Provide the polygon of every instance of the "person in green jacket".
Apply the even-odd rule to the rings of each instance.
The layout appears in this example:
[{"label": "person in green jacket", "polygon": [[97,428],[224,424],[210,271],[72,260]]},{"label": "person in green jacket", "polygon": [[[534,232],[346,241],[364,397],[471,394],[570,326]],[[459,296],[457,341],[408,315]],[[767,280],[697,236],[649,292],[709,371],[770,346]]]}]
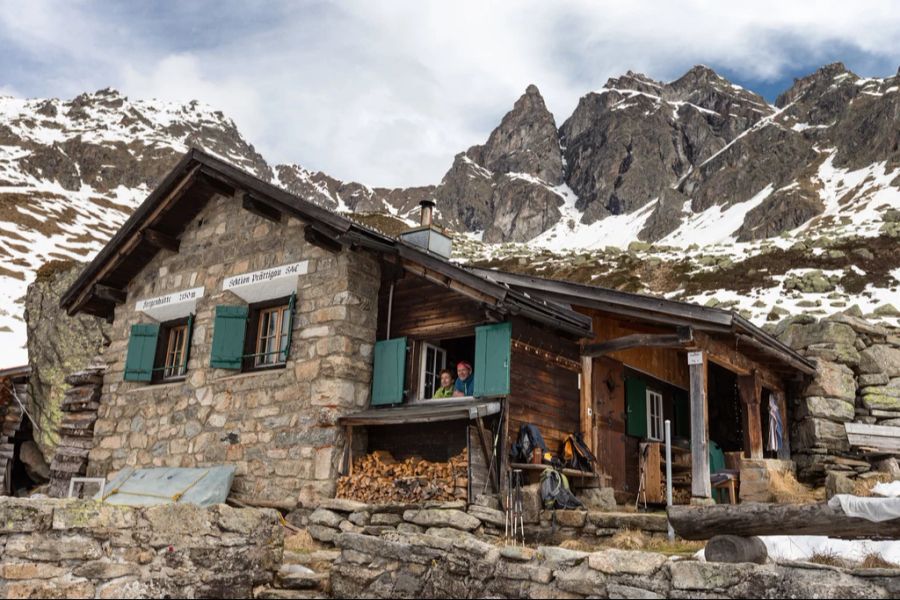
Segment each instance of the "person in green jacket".
[{"label": "person in green jacket", "polygon": [[443,369],[440,373],[440,382],[441,386],[433,393],[433,398],[449,398],[453,396],[454,390],[454,380],[451,371],[448,369]]}]

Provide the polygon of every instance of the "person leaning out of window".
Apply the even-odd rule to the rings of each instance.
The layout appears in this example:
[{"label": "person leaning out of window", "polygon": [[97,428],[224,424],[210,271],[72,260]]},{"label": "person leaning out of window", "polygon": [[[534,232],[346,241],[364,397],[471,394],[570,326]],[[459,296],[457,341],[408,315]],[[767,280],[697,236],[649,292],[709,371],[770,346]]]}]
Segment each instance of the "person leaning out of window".
[{"label": "person leaning out of window", "polygon": [[457,379],[455,383],[455,388],[453,396],[458,397],[466,397],[474,395],[474,379],[472,366],[467,361],[460,361],[457,365]]},{"label": "person leaning out of window", "polygon": [[453,373],[448,369],[443,369],[440,373],[440,387],[433,393],[433,398],[438,399],[445,398],[449,398],[453,396],[455,390]]}]

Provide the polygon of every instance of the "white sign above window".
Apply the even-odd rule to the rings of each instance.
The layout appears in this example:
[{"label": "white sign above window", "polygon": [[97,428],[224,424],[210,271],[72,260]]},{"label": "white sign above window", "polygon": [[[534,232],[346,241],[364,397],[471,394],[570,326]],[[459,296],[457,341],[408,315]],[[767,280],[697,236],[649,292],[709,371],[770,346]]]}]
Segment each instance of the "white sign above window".
[{"label": "white sign above window", "polygon": [[164,296],[140,300],[136,304],[136,310],[159,322],[164,322],[186,317],[196,311],[197,301],[204,296],[204,287],[199,287],[172,293]]},{"label": "white sign above window", "polygon": [[298,276],[307,274],[309,265],[308,261],[302,261],[297,263],[280,266],[226,278],[223,283],[223,290],[230,291],[248,303],[254,303],[290,295],[296,291]]}]

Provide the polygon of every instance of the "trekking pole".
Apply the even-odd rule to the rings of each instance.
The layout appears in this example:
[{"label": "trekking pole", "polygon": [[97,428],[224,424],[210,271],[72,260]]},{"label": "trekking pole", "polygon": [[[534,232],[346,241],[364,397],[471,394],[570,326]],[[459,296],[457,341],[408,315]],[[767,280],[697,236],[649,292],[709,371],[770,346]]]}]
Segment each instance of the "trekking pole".
[{"label": "trekking pole", "polygon": [[523,546],[525,545],[524,522],[524,507],[522,493],[522,482],[523,472],[520,470],[516,470],[516,512],[519,522],[519,528]]},{"label": "trekking pole", "polygon": [[510,524],[511,512],[512,508],[511,501],[512,494],[511,490],[512,486],[512,471],[507,471],[507,488],[505,512],[505,532],[504,536],[507,541],[509,541]]}]

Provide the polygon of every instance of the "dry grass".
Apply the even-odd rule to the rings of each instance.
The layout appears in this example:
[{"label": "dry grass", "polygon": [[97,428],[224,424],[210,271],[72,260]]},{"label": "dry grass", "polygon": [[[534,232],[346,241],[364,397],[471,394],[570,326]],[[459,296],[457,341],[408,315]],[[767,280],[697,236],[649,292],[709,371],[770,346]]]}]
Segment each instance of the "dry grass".
[{"label": "dry grass", "polygon": [[596,545],[589,544],[580,539],[568,539],[560,543],[559,547],[569,550],[588,552],[592,552],[596,550]]},{"label": "dry grass", "polygon": [[815,553],[807,559],[808,562],[828,566],[844,568],[848,568],[852,566],[845,560],[832,551],[828,550],[824,550]]},{"label": "dry grass", "polygon": [[825,501],[825,488],[811,488],[797,481],[794,475],[789,472],[782,474],[773,471],[770,475],[770,480],[769,487],[777,503],[786,504],[801,504],[819,502]]},{"label": "dry grass", "polygon": [[623,529],[612,536],[609,542],[610,547],[627,550],[637,550],[646,548],[648,544],[649,540],[648,536],[639,530]]},{"label": "dry grass", "polygon": [[879,553],[873,552],[866,555],[859,565],[861,568],[870,569],[895,569],[900,568],[897,564],[888,561]]},{"label": "dry grass", "polygon": [[864,497],[868,497],[872,496],[872,489],[879,483],[888,483],[894,480],[890,473],[874,473],[870,476],[865,478],[857,478],[854,482],[854,495]]},{"label": "dry grass", "polygon": [[299,530],[301,531],[285,536],[284,549],[287,551],[303,554],[308,554],[323,549],[321,545],[314,541],[310,535],[306,530]]}]

